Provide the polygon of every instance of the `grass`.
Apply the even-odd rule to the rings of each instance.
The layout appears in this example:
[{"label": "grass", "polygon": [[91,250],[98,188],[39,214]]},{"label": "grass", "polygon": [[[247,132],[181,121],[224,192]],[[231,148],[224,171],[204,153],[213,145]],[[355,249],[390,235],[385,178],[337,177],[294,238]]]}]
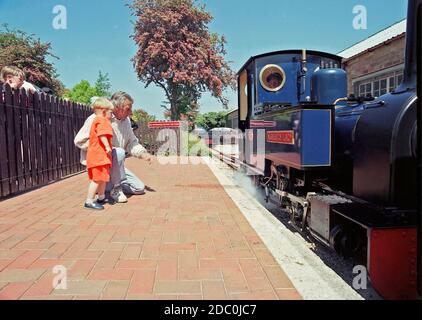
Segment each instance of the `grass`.
[{"label": "grass", "polygon": [[205,143],[201,138],[195,135],[189,133],[188,136],[188,155],[193,156],[207,156],[211,157],[212,153],[208,146]]}]

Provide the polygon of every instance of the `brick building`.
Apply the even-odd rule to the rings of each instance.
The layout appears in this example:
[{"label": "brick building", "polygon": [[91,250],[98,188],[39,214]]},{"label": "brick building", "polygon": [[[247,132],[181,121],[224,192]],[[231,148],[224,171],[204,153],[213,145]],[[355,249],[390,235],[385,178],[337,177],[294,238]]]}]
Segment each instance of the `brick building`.
[{"label": "brick building", "polygon": [[404,66],[405,42],[406,19],[399,22],[356,44],[344,50],[337,55],[344,57],[343,65],[348,75],[348,93],[363,96],[371,96],[378,97],[395,89],[402,81]]}]

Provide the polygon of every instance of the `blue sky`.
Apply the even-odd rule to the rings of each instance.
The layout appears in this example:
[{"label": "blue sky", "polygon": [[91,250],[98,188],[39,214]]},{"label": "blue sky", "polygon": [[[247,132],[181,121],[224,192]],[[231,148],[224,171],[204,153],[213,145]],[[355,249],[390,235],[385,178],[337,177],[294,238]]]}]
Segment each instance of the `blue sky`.
[{"label": "blue sky", "polygon": [[[406,17],[407,0],[300,0],[201,0],[214,17],[209,30],[225,35],[227,42],[227,60],[232,61],[231,66],[236,72],[250,56],[276,50],[305,48],[336,53]],[[143,84],[138,81],[130,60],[137,50],[130,36],[133,32],[129,10],[125,5],[131,0],[0,0],[0,23],[6,23],[12,28],[17,28],[36,35],[44,42],[51,42],[53,51],[60,59],[54,61],[62,82],[68,87],[72,87],[82,79],[94,82],[99,70],[108,73],[112,83],[112,89],[128,91],[135,99],[135,108],[140,107],[162,119],[163,110],[160,106],[164,98],[163,92],[154,86],[144,89]],[[366,30],[354,30],[352,23],[354,18],[353,9],[357,5],[365,5],[368,13],[368,25]],[[67,30],[55,30],[52,26],[54,15],[52,11],[55,5],[64,5],[67,10]],[[201,101],[201,112],[220,111],[222,107],[217,100],[205,94]],[[236,92],[227,92],[231,107],[236,107]]]}]

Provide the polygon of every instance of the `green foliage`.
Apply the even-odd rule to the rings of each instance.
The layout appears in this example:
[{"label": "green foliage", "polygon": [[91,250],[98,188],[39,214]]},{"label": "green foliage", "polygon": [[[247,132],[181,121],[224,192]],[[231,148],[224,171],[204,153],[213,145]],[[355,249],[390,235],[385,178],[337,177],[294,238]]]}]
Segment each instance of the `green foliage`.
[{"label": "green foliage", "polygon": [[194,128],[196,119],[199,114],[199,108],[200,106],[198,101],[200,97],[200,93],[199,93],[193,88],[187,85],[181,92],[179,100],[179,104],[180,120],[188,122],[188,128],[191,132]]},{"label": "green foliage", "polygon": [[64,94],[64,97],[74,102],[89,104],[92,97],[96,96],[96,91],[95,87],[91,87],[90,83],[86,80],[82,80],[81,82],[77,84],[70,90]]},{"label": "green foliage", "polygon": [[189,134],[188,139],[188,154],[191,156],[212,156],[212,152],[201,138],[195,135],[191,134]]},{"label": "green foliage", "polygon": [[209,130],[215,128],[222,127],[226,127],[227,113],[223,111],[221,112],[211,112],[199,115],[196,120],[195,124],[199,127],[200,127],[208,131]]},{"label": "green foliage", "polygon": [[3,24],[0,28],[0,69],[5,66],[15,66],[21,69],[25,72],[27,80],[41,88],[46,87],[51,88],[59,96],[63,90],[63,84],[57,79],[58,75],[53,64],[47,61],[47,57],[59,58],[51,53],[51,44],[42,42],[34,37],[34,35],[30,35],[23,31],[9,29],[7,25]]},{"label": "green foliage", "polygon": [[140,132],[138,132],[137,136],[140,142],[145,148],[149,149],[155,142],[155,141],[152,135],[148,134],[144,134],[144,132],[148,132],[147,127],[147,123],[150,122],[155,121],[157,120],[155,116],[149,114],[144,110],[140,108],[138,109],[133,110],[131,119],[136,122],[141,127]]},{"label": "green foliage", "polygon": [[98,96],[103,97],[110,97],[111,95],[110,88],[111,90],[111,83],[107,73],[105,74],[103,74],[100,70],[94,87]]},{"label": "green foliage", "polygon": [[135,122],[140,123],[145,123],[153,121],[156,121],[156,117],[153,115],[148,114],[147,112],[142,109],[136,109],[134,110],[133,111],[132,118]]},{"label": "green foliage", "polygon": [[83,80],[79,83],[75,85],[72,89],[68,90],[64,93],[63,97],[69,99],[70,101],[87,104],[90,104],[90,99],[95,96],[100,97],[110,97],[110,92],[111,84],[107,74],[102,74],[100,70],[98,77],[94,86],[90,85],[89,81]]}]

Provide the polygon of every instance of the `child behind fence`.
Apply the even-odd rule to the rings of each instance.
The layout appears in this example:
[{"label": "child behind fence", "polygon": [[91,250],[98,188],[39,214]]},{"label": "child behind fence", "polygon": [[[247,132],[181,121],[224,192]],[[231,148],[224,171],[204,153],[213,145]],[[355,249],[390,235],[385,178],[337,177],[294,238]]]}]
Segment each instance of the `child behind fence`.
[{"label": "child behind fence", "polygon": [[37,91],[36,87],[32,84],[26,81],[25,73],[20,69],[18,67],[12,66],[5,66],[1,69],[0,73],[0,77],[1,81],[8,85],[13,89],[18,89],[23,88],[28,91],[34,93]]}]

